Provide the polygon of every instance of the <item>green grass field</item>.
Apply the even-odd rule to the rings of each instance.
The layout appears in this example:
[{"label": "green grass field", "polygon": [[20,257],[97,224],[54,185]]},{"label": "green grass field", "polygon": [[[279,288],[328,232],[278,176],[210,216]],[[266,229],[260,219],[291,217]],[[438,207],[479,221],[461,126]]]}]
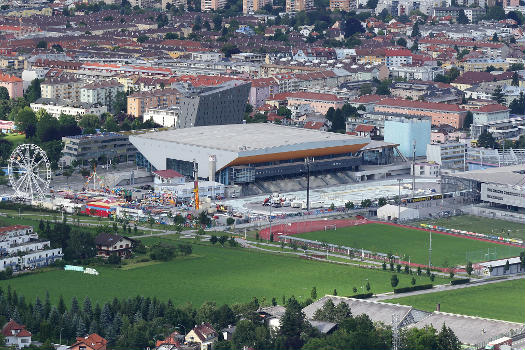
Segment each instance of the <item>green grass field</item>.
[{"label": "green grass field", "polygon": [[420,222],[444,227],[452,229],[457,229],[480,233],[501,235],[503,231],[503,237],[510,237],[525,240],[525,225],[522,223],[511,222],[503,220],[480,217],[468,215],[464,215],[460,216],[456,216],[448,218],[442,218],[434,220],[427,220]]},{"label": "green grass field", "polygon": [[[409,256],[412,262],[424,264],[428,264],[429,233],[425,231],[409,229],[381,224],[368,224],[364,225],[340,228],[336,230],[318,231],[296,235],[302,238],[373,251],[384,253],[391,253],[407,260]],[[468,259],[475,262],[482,260],[487,249],[496,249],[497,254],[496,258],[501,258],[519,255],[520,248],[502,245],[470,239],[434,233],[432,237],[432,264],[436,266],[457,265],[466,264],[467,252],[471,252]]]},{"label": "green grass field", "polygon": [[[339,295],[353,295],[353,286],[359,289],[366,284],[366,278],[370,281],[372,292],[379,293],[393,290],[390,284],[390,272],[304,260],[296,257],[265,253],[239,248],[224,248],[217,246],[194,245],[193,255],[185,258],[178,257],[169,262],[138,264],[137,266],[127,265],[123,269],[99,267],[100,276],[92,276],[77,272],[54,270],[16,278],[0,282],[0,286],[5,289],[9,285],[32,302],[37,295],[42,298],[47,290],[55,302],[61,293],[67,301],[73,296],[82,299],[87,295],[94,301],[102,302],[111,300],[115,297],[154,296],[163,300],[172,299],[174,303],[190,302],[197,305],[210,300],[222,303],[247,302],[255,296],[268,303],[274,296],[279,302],[284,294],[287,298],[294,294],[300,301],[309,298],[312,287],[317,286],[318,295],[331,294],[335,288]],[[410,286],[411,275],[399,274],[400,286]],[[153,237],[144,239],[147,245],[157,241],[178,243],[177,241]],[[423,276],[417,278],[419,284],[429,283],[429,279]],[[446,280],[436,278],[435,283],[446,283]]]},{"label": "green grass field", "polygon": [[441,311],[511,321],[525,323],[525,299],[523,296],[525,289],[525,280],[521,279],[492,284],[449,291],[439,292],[388,300],[387,302],[410,305],[417,309],[428,311],[434,311],[438,302],[440,306]]},{"label": "green grass field", "polygon": [[4,136],[4,139],[10,142],[14,145],[14,147],[18,146],[20,144],[24,143],[26,139],[24,134],[18,134],[14,133],[12,134],[8,134]]}]

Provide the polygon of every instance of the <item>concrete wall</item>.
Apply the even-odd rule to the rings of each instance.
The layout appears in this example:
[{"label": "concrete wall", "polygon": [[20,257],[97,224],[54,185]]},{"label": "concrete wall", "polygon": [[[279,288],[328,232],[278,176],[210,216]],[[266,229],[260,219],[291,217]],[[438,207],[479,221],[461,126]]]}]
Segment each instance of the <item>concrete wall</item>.
[{"label": "concrete wall", "polygon": [[412,158],[413,153],[412,148],[413,141],[416,140],[416,156],[425,156],[427,144],[430,144],[430,139],[431,127],[430,120],[426,119],[413,119],[403,118],[396,120],[389,120],[385,121],[384,134],[384,141],[387,142],[399,144],[398,148],[404,156]]}]

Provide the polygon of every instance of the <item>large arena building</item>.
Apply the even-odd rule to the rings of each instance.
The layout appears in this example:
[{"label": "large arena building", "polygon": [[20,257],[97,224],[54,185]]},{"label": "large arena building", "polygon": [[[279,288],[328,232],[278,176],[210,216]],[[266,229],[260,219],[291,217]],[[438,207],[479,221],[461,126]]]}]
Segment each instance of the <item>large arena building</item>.
[{"label": "large arena building", "polygon": [[314,159],[309,168],[312,173],[339,171],[343,170],[358,171],[363,164],[390,164],[394,162],[396,145],[383,143],[377,147],[368,148],[366,156],[362,152],[371,142],[369,138],[272,124],[233,124],[225,125],[206,126],[145,133],[130,136],[131,143],[138,149],[137,164],[152,170],[173,169],[186,176],[192,176],[194,160],[198,165],[198,174],[200,178],[209,178],[227,185],[251,183],[260,180],[280,179],[290,177],[304,176],[306,171],[305,158]]}]

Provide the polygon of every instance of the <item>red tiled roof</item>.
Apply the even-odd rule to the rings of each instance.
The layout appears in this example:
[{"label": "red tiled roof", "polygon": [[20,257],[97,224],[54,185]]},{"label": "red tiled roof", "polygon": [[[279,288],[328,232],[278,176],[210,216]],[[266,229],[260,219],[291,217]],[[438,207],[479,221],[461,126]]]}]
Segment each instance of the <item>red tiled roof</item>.
[{"label": "red tiled roof", "polygon": [[7,232],[11,232],[17,230],[27,229],[31,227],[30,226],[22,225],[12,225],[14,226],[0,227],[0,234],[3,233]]},{"label": "red tiled roof", "polygon": [[[10,336],[14,336],[13,331],[18,331],[19,334],[22,333],[20,336],[24,336],[30,337],[31,333],[26,330],[24,325],[21,325],[12,319],[7,323],[6,323],[2,329],[2,333],[4,337]],[[16,336],[19,336],[17,333]]]},{"label": "red tiled roof", "polygon": [[361,125],[357,125],[355,129],[356,132],[370,132],[374,130],[375,126],[373,125],[369,125],[359,124]]},{"label": "red tiled roof", "polygon": [[486,112],[490,113],[495,112],[508,111],[509,109],[509,108],[500,104],[488,104],[476,110],[478,112]]},{"label": "red tiled roof", "polygon": [[385,98],[379,102],[376,106],[383,106],[402,107],[416,109],[436,110],[440,111],[459,112],[464,112],[459,106],[451,104],[426,102],[406,100],[402,99],[389,98]]},{"label": "red tiled roof", "polygon": [[386,56],[412,56],[412,52],[410,50],[406,49],[394,49],[392,50],[386,50]]},{"label": "red tiled roof", "polygon": [[28,331],[24,329],[20,330],[16,335],[18,337],[31,337],[32,334]]},{"label": "red tiled roof", "polygon": [[251,81],[252,85],[250,86],[255,87],[264,87],[274,85],[278,85],[273,78],[261,78],[257,79],[252,79]]},{"label": "red tiled roof", "polygon": [[304,126],[304,128],[308,129],[319,130],[324,126],[324,123],[322,122],[314,122],[310,121],[312,122],[307,122]]},{"label": "red tiled roof", "polygon": [[207,339],[211,337],[212,338],[217,336],[217,333],[213,327],[208,323],[203,323],[200,325],[196,326],[193,330],[201,342],[203,342],[207,340]]},{"label": "red tiled roof", "polygon": [[15,76],[6,74],[0,73],[0,82],[23,82],[23,80],[22,79]]},{"label": "red tiled roof", "polygon": [[107,344],[107,340],[99,335],[95,333],[93,333],[85,337],[77,337],[76,339],[76,343],[71,346],[72,347],[73,347],[78,344],[82,344],[82,343],[90,347],[95,350],[104,349],[106,348]]},{"label": "red tiled roof", "polygon": [[159,170],[152,172],[162,178],[169,179],[171,178],[184,177],[183,175],[176,171],[171,169],[166,169],[168,170]]},{"label": "red tiled roof", "polygon": [[466,72],[455,79],[453,83],[460,84],[475,84],[483,82],[489,82],[503,80],[512,79],[513,72],[504,72],[500,74],[492,74],[488,72]]},{"label": "red tiled roof", "polygon": [[384,98],[384,96],[372,94],[373,95],[364,95],[350,101],[350,102],[355,103],[368,103],[377,102]]}]

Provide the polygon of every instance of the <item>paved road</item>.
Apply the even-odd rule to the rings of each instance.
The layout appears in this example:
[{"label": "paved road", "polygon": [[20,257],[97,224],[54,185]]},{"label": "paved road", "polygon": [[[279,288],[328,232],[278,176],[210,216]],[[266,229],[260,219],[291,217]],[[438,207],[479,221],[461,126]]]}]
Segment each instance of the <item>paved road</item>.
[{"label": "paved road", "polygon": [[513,341],[512,349],[517,350],[525,350],[525,338],[519,340]]},{"label": "paved road", "polygon": [[481,280],[474,283],[470,283],[461,285],[439,285],[432,289],[418,291],[406,293],[398,294],[393,294],[393,292],[381,294],[373,298],[373,300],[381,301],[381,300],[402,298],[407,296],[411,296],[425,294],[434,293],[443,291],[447,291],[460,289],[473,287],[490,284],[499,283],[512,280],[521,279],[525,279],[525,275],[517,275],[519,276],[514,276],[503,279],[493,280]]}]

